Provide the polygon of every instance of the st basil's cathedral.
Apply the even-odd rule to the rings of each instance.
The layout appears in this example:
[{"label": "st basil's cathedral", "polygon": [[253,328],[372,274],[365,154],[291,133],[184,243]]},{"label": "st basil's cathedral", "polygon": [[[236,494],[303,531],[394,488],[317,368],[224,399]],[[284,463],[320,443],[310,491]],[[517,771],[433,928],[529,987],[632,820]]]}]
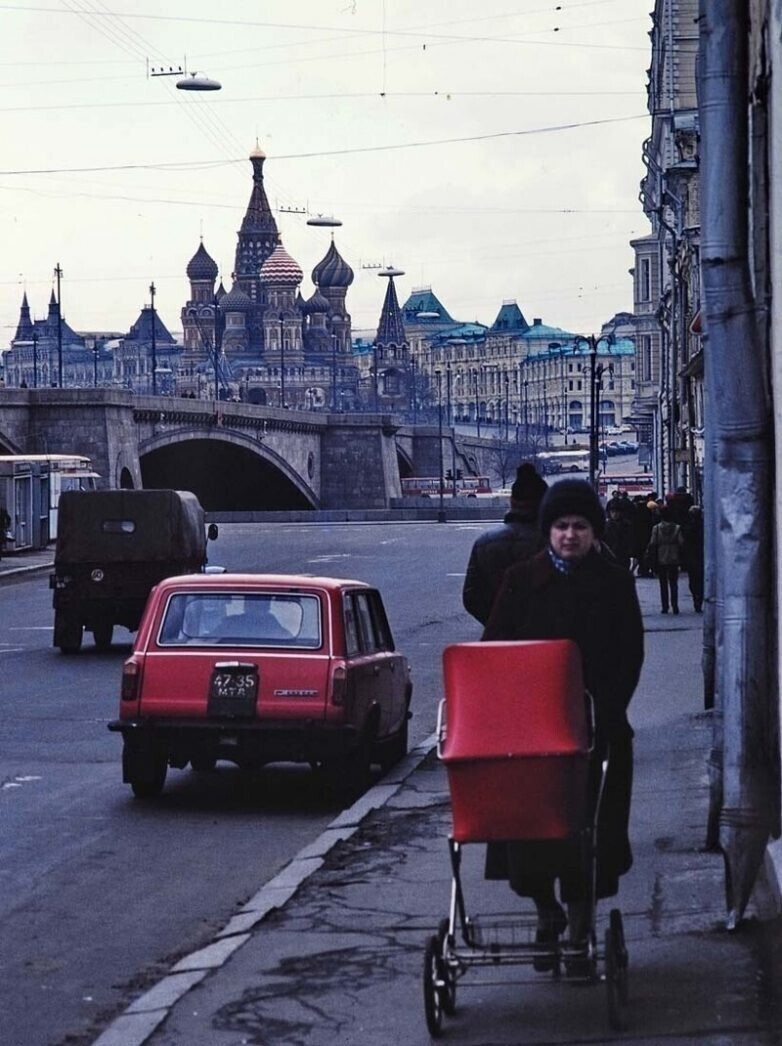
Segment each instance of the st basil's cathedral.
[{"label": "st basil's cathedral", "polygon": [[222,396],[236,396],[254,402],[297,409],[356,409],[359,373],[352,356],[351,319],[346,306],[346,295],[355,275],[332,241],[325,256],[312,271],[315,292],[305,300],[300,293],[303,270],[284,248],[264,187],[264,152],[258,147],[249,155],[253,173],[253,189],[238,235],[231,289],[227,291],[221,281],[217,287],[218,266],[202,242],[186,267],[191,295],[181,310],[183,349],[178,378],[178,393],[199,395],[203,387],[219,381]]}]

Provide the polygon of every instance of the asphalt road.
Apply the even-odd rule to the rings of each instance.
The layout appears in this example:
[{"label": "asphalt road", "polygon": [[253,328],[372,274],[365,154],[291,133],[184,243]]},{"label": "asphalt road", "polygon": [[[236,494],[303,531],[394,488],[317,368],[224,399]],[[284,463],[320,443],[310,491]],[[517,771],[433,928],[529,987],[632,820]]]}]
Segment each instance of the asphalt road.
[{"label": "asphalt road", "polygon": [[[120,740],[105,729],[116,714],[121,666],[131,639],[122,629],[110,653],[99,654],[87,640],[80,656],[66,659],[51,647],[52,610],[47,578],[42,576],[0,586],[0,974],[3,986],[2,1042],[22,1046],[86,1043],[138,988],[154,980],[177,956],[203,945],[246,898],[277,871],[336,815],[307,769],[275,766],[250,779],[226,765],[204,778],[187,771],[171,771],[163,798],[151,806],[134,802],[120,778]],[[480,627],[462,611],[460,596],[464,568],[472,541],[487,524],[326,525],[224,525],[209,558],[231,570],[298,572],[363,579],[381,587],[397,644],[411,661],[414,683],[413,744],[432,732],[440,693],[440,654],[446,643],[477,638]]]}]

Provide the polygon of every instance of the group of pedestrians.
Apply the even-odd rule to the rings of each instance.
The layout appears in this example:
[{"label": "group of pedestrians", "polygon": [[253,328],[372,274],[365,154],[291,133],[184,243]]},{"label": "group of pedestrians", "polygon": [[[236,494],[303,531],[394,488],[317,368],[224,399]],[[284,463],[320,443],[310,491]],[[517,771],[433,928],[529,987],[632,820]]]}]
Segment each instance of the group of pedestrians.
[{"label": "group of pedestrians", "polygon": [[679,574],[686,571],[694,611],[701,614],[703,605],[704,565],[703,522],[702,512],[685,488],[680,487],[665,499],[660,499],[654,491],[647,497],[640,495],[632,499],[624,492],[615,493],[606,506],[608,519],[604,540],[619,563],[642,577],[657,576],[660,589],[661,612],[679,614]]}]

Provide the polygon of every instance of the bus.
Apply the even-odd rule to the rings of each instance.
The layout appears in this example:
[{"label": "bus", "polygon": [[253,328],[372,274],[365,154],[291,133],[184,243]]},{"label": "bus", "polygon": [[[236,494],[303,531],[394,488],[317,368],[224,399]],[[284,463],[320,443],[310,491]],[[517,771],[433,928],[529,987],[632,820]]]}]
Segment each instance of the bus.
[{"label": "bus", "polygon": [[[456,496],[473,497],[491,495],[492,491],[489,477],[483,476],[457,476],[455,481],[450,477],[443,477],[442,482],[444,496],[453,496],[455,487]],[[403,497],[428,497],[439,496],[440,488],[440,477],[434,476],[427,477],[406,477],[401,479],[401,491]]]},{"label": "bus", "polygon": [[589,449],[574,449],[572,450],[556,450],[539,452],[536,456],[539,470],[542,474],[556,474],[566,472],[589,472]]},{"label": "bus", "polygon": [[45,548],[48,543],[56,538],[59,495],[66,490],[84,490],[95,489],[98,474],[94,471],[89,457],[76,454],[13,454],[0,456],[0,505],[4,505],[11,518],[10,530],[6,540],[6,548],[10,551]]}]

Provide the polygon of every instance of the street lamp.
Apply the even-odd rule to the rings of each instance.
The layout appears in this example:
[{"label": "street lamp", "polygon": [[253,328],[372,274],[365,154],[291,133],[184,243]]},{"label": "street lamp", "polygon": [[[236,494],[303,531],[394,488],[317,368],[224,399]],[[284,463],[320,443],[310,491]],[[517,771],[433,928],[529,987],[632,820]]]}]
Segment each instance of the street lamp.
[{"label": "street lamp", "polygon": [[336,349],[337,335],[333,332],[331,335],[332,350],[331,357],[331,408],[334,413],[336,410],[337,399],[336,396]]},{"label": "street lamp", "polygon": [[504,386],[504,410],[505,432],[505,442],[508,442],[509,438],[509,376],[506,370],[503,372]]},{"label": "street lamp", "polygon": [[578,344],[585,344],[588,349],[590,360],[590,416],[589,439],[589,481],[592,486],[596,487],[599,464],[599,409],[600,385],[605,367],[601,364],[598,369],[597,362],[598,347],[601,342],[605,342],[609,348],[614,343],[614,336],[612,332],[606,334],[585,336],[577,335],[574,340],[574,346],[577,350]]},{"label": "street lamp", "polygon": [[58,356],[58,384],[61,389],[63,386],[63,364],[62,341],[62,320],[61,297],[61,280],[63,273],[59,261],[54,270],[54,274],[56,278],[57,290],[57,334]]},{"label": "street lamp", "polygon": [[281,408],[286,409],[285,374],[285,356],[284,333],[284,314],[281,313],[279,317],[280,360],[281,380],[280,386],[281,396]]},{"label": "street lamp", "polygon": [[479,388],[478,377],[479,373],[478,369],[473,369],[471,373],[474,382],[475,404],[476,433],[478,438],[480,438],[480,415],[479,392]]},{"label": "street lamp", "polygon": [[151,303],[150,309],[151,337],[152,373],[152,395],[157,396],[157,383],[156,374],[157,370],[155,316],[155,297],[156,289],[153,281],[149,288]]},{"label": "street lamp", "polygon": [[438,508],[438,522],[445,522],[444,499],[444,479],[443,446],[442,440],[443,434],[442,371],[438,370],[436,372],[438,399],[438,449],[439,471],[438,498],[439,503]]},{"label": "street lamp", "polygon": [[32,337],[33,349],[33,378],[34,388],[38,388],[38,359],[37,348],[38,336],[37,331],[33,329]]}]

